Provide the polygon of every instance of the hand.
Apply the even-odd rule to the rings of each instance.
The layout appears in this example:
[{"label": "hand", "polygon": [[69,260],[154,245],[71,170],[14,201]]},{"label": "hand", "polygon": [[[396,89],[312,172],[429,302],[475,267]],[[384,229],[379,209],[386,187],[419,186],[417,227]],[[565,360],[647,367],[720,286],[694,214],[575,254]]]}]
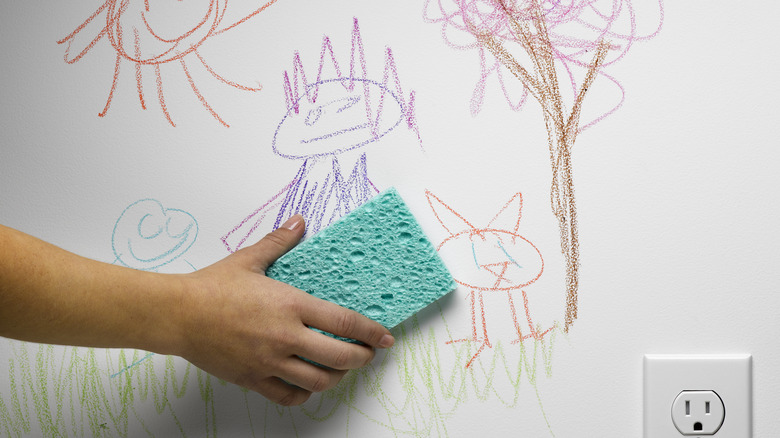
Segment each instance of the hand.
[{"label": "hand", "polygon": [[[358,313],[312,296],[301,290],[266,277],[264,273],[269,265],[297,244],[304,232],[303,218],[297,215],[253,246],[243,249],[208,267],[187,276],[192,285],[184,298],[180,316],[184,322],[184,344],[178,354],[202,369],[220,378],[258,392],[274,402],[287,406],[302,404],[313,393],[333,388],[349,370],[367,365],[374,357],[374,348],[389,348],[395,341],[386,328]],[[336,335],[359,340],[367,345],[347,343],[316,332],[310,326]],[[305,358],[330,368],[319,367],[300,358]]]}]

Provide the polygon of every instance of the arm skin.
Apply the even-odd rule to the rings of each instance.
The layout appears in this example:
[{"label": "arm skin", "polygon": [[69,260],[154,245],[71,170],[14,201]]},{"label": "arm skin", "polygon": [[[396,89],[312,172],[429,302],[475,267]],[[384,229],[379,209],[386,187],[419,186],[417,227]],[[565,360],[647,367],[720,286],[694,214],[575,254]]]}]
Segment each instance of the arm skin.
[{"label": "arm skin", "polygon": [[[368,364],[374,357],[374,348],[388,348],[395,342],[388,330],[358,313],[319,299],[293,287],[266,277],[263,272],[275,260],[297,244],[304,232],[303,218],[297,215],[256,244],[241,250],[210,266],[190,274],[164,274],[140,271],[83,258],[18,231],[0,225],[0,336],[34,342],[93,347],[132,348],[181,356],[200,368],[220,378],[258,392],[273,401],[286,406],[302,404],[313,393],[334,387],[348,371]],[[343,342],[313,331],[308,326],[364,342],[365,346]],[[331,368],[316,367],[298,357],[303,357]]]}]

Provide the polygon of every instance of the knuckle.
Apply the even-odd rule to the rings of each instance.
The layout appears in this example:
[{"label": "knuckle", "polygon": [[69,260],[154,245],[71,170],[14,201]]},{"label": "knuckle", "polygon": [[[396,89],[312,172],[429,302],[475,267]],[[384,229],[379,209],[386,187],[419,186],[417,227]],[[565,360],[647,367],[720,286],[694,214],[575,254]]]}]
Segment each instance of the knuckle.
[{"label": "knuckle", "polygon": [[310,296],[306,295],[300,296],[296,294],[288,294],[288,301],[286,305],[288,311],[293,315],[299,318],[303,314],[307,311],[307,300]]},{"label": "knuckle", "polygon": [[284,293],[281,296],[275,297],[276,301],[275,305],[278,307],[278,312],[288,318],[292,317],[298,319],[303,314],[307,307],[305,301],[307,297],[302,297],[295,293],[292,293],[294,289],[289,289],[285,287]]},{"label": "knuckle", "polygon": [[284,234],[281,230],[276,230],[266,235],[263,239],[268,244],[280,248],[284,248],[288,245],[288,240]]},{"label": "knuckle", "polygon": [[233,381],[236,385],[246,388],[253,389],[257,386],[255,380],[251,374],[247,372],[244,372],[235,377]]},{"label": "knuckle", "polygon": [[267,335],[270,342],[268,346],[271,349],[275,351],[288,352],[296,346],[298,341],[297,338],[296,333],[290,330],[286,330],[282,328],[271,328]]},{"label": "knuckle", "polygon": [[363,366],[365,366],[371,363],[373,360],[376,354],[376,353],[373,349],[369,348],[367,348],[368,352],[367,357],[364,363],[363,362]]},{"label": "knuckle", "polygon": [[341,348],[336,351],[332,360],[332,367],[340,370],[349,368],[351,357],[351,353],[345,348]]},{"label": "knuckle", "polygon": [[380,341],[383,337],[385,333],[384,327],[373,321],[370,327],[370,331],[367,337],[368,344],[373,346],[378,345]]},{"label": "knuckle", "polygon": [[342,336],[350,338],[354,336],[354,333],[357,326],[357,317],[356,313],[352,312],[343,312],[339,317],[337,327],[340,333],[337,333]]},{"label": "knuckle", "polygon": [[279,405],[288,407],[291,406],[296,406],[302,404],[309,399],[311,393],[305,393],[297,392],[293,390],[289,390],[280,396],[274,401]]},{"label": "knuckle", "polygon": [[321,392],[328,389],[332,387],[330,376],[325,371],[318,373],[314,376],[311,386],[310,390],[313,392]]},{"label": "knuckle", "polygon": [[277,338],[278,347],[282,352],[287,353],[293,353],[300,349],[301,341],[299,337],[295,334],[288,331],[283,331],[285,332],[280,332]]}]

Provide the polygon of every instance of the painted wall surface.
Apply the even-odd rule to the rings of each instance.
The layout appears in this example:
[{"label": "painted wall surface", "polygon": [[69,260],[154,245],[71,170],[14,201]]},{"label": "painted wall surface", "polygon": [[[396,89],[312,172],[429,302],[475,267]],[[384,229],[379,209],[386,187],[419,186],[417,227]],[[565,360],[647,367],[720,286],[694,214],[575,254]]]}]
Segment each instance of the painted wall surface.
[{"label": "painted wall surface", "polygon": [[[97,0],[53,3],[34,0],[0,5],[0,222],[92,259],[160,272],[192,272],[263,236],[295,211],[305,211],[311,234],[387,187],[396,186],[461,286],[394,330],[398,344],[331,390],[296,408],[282,408],[197,370],[181,359],[135,351],[56,347],[0,339],[0,436],[428,436],[611,437],[642,436],[642,356],[646,353],[753,353],[755,437],[769,437],[780,432],[780,347],[780,232],[779,63],[776,54],[780,8],[776,2],[545,1],[539,6],[553,52],[548,55],[530,2],[508,2],[508,14],[488,0],[257,2]],[[170,228],[169,240],[149,239],[142,229],[149,219]],[[127,250],[143,241],[149,245],[145,256]]]}]

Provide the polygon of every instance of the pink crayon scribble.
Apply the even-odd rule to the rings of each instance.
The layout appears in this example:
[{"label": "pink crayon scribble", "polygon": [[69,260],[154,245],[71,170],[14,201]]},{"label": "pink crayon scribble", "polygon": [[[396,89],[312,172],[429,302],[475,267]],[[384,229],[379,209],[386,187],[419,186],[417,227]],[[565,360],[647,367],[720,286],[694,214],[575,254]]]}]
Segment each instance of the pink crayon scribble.
[{"label": "pink crayon scribble", "polygon": [[222,125],[229,126],[208,101],[201,91],[190,71],[190,62],[201,66],[218,82],[236,89],[251,92],[260,91],[261,87],[250,87],[233,82],[216,72],[199,52],[200,46],[209,39],[244,23],[277,1],[271,0],[235,19],[227,19],[236,15],[233,6],[229,12],[227,1],[205,0],[196,3],[144,0],[107,0],[68,35],[56,42],[65,45],[64,61],[69,64],[77,63],[102,40],[107,39],[116,53],[114,63],[112,83],[103,110],[97,115],[102,118],[107,114],[116,93],[121,68],[124,62],[129,62],[133,65],[139,103],[142,109],[147,109],[147,99],[143,84],[143,76],[146,69],[150,69],[155,79],[157,100],[165,118],[171,126],[176,126],[165,101],[164,80],[161,66],[176,65],[181,69],[193,93],[207,112]]},{"label": "pink crayon scribble", "polygon": [[[562,82],[566,83],[572,97],[577,94],[576,71],[588,68],[599,41],[605,40],[610,42],[610,52],[597,74],[618,89],[620,98],[608,108],[580,127],[580,131],[587,129],[613,113],[624,103],[625,91],[618,79],[605,71],[608,67],[622,59],[634,43],[651,39],[660,32],[664,17],[662,0],[657,0],[657,25],[648,33],[640,34],[635,8],[631,0],[543,0],[541,5],[555,61],[561,65]],[[473,30],[489,34],[501,41],[514,42],[514,37],[507,11],[519,22],[532,20],[532,0],[425,0],[423,16],[426,21],[440,26],[442,36],[448,46],[460,50],[472,50],[477,52],[480,70],[473,92],[470,104],[471,113],[474,117],[481,111],[487,83],[493,76],[511,110],[519,111],[528,100],[529,90],[525,87],[519,92],[511,92],[506,83],[517,81],[479,41]]]},{"label": "pink crayon scribble", "polygon": [[[454,273],[456,282],[468,289],[471,319],[471,337],[449,341],[448,344],[459,342],[472,342],[478,346],[476,352],[466,364],[467,369],[486,348],[492,348],[485,308],[484,294],[506,294],[507,301],[517,338],[511,342],[516,344],[528,339],[541,340],[556,327],[557,323],[543,330],[539,325],[534,324],[530,309],[527,288],[541,277],[544,270],[544,261],[541,253],[531,241],[519,234],[523,202],[522,193],[516,193],[484,227],[476,226],[431,192],[426,190],[426,195],[430,206],[439,222],[449,235],[436,249],[443,254],[447,252],[454,253],[455,258],[474,260],[469,269],[464,268]],[[519,291],[522,296],[525,321],[519,321],[513,293]]]},{"label": "pink crayon scribble", "polygon": [[296,213],[303,215],[307,225],[307,235],[313,234],[372,198],[380,192],[368,176],[367,147],[379,143],[391,132],[402,125],[413,133],[421,148],[422,144],[414,109],[414,90],[405,93],[397,69],[393,51],[389,46],[384,49],[384,66],[381,74],[371,73],[366,58],[358,20],[353,18],[348,70],[342,69],[328,35],[323,38],[315,77],[305,69],[299,52],[294,52],[291,71],[283,71],[283,85],[286,107],[272,139],[272,150],[281,157],[302,162],[296,175],[277,193],[241,221],[221,239],[229,252],[233,252],[243,247],[263,223],[271,223],[275,229],[286,219]]}]

